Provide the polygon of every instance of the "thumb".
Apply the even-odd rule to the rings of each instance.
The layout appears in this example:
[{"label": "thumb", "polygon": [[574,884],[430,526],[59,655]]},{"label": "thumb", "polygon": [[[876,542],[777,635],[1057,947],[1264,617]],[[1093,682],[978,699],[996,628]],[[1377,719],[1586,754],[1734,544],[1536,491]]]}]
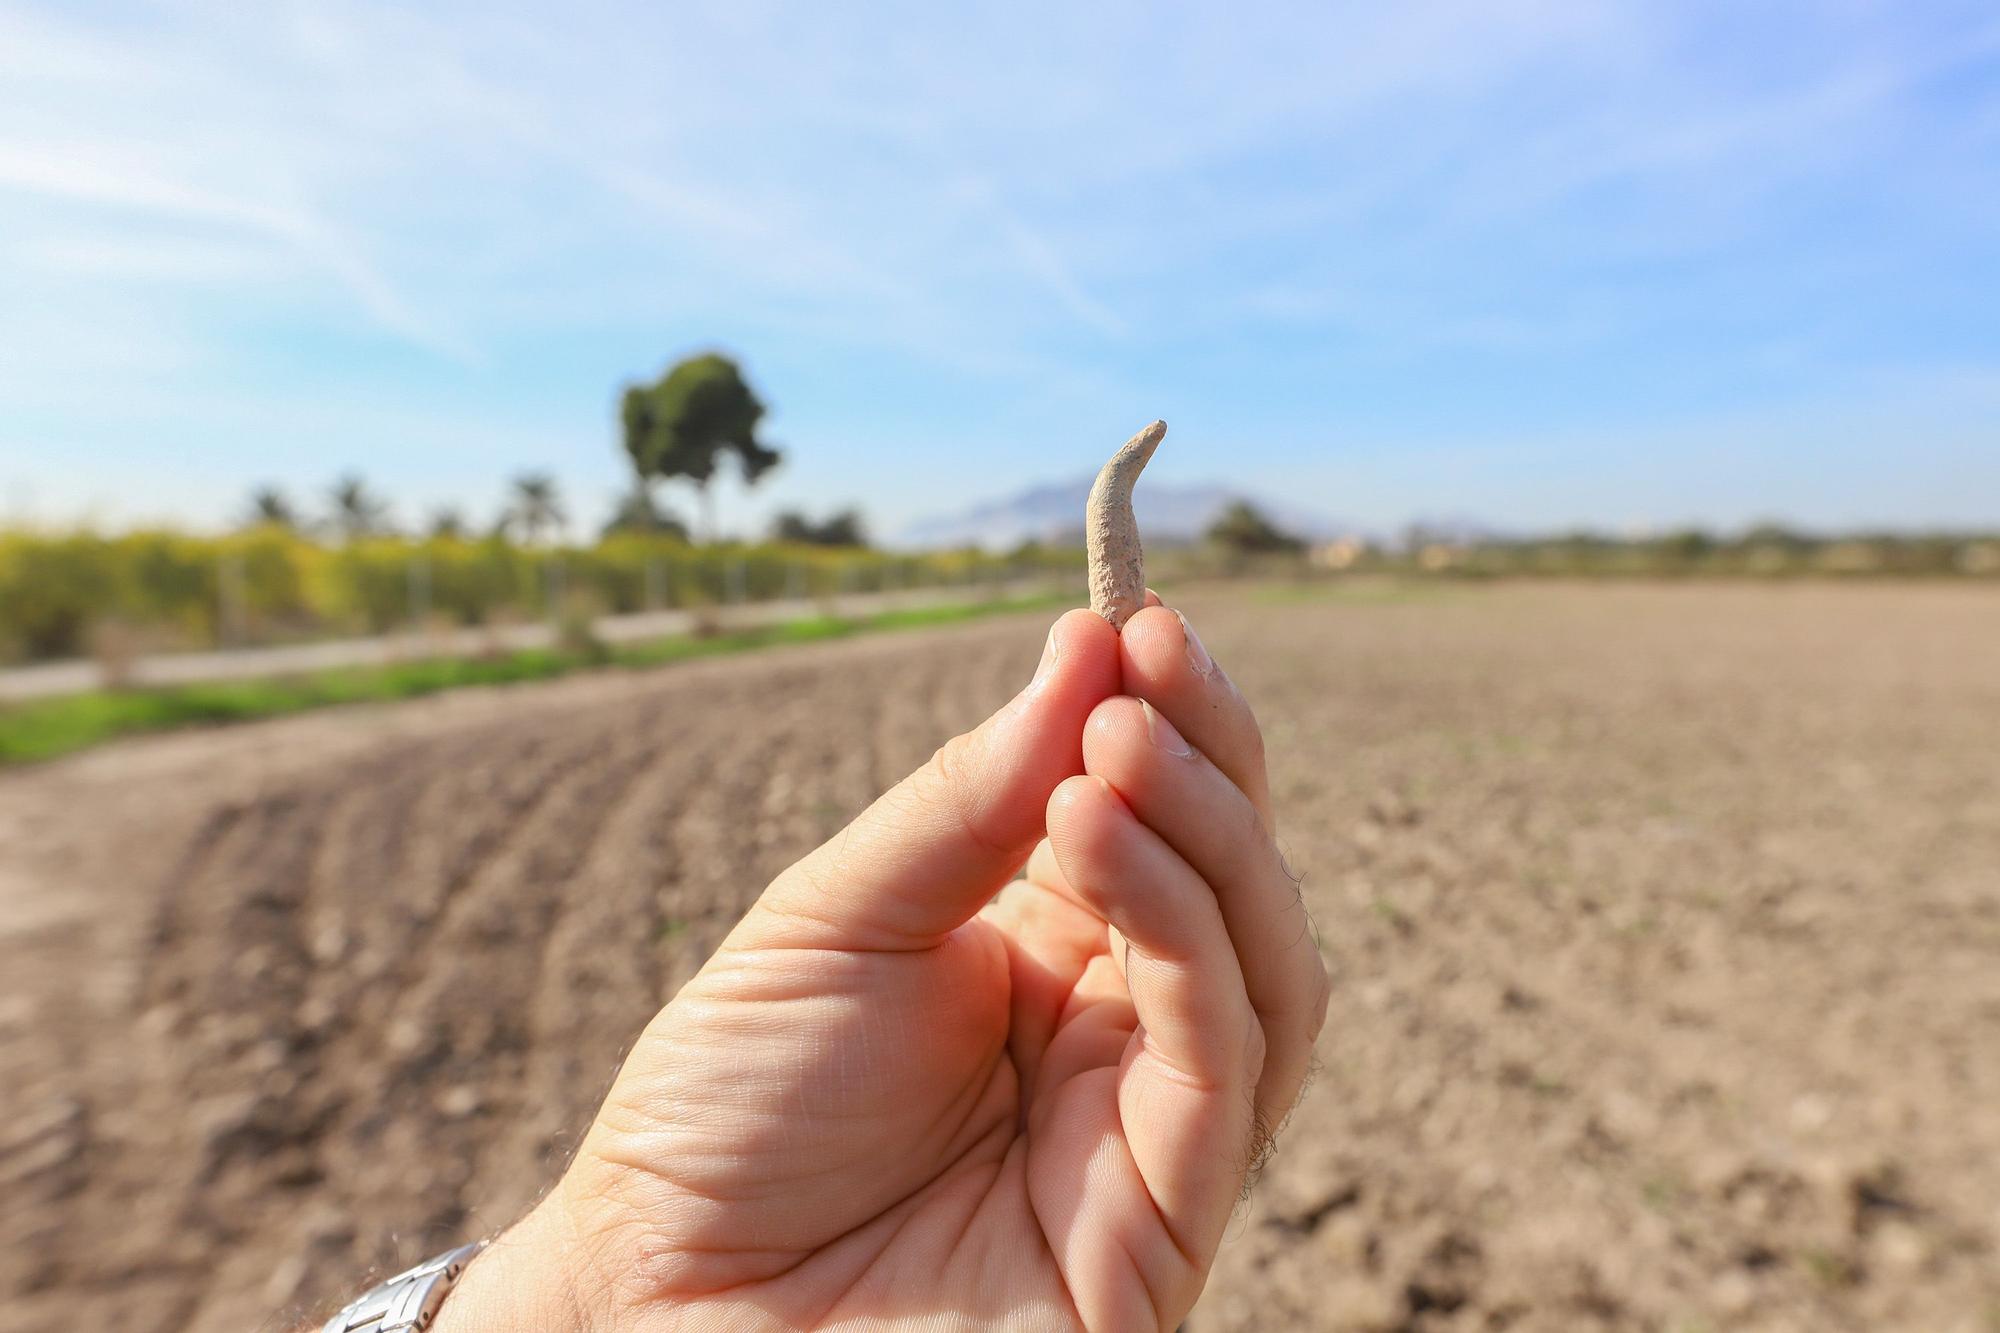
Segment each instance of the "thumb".
[{"label": "thumb", "polygon": [[1121,671],[1116,631],[1097,614],[1079,609],[1066,613],[1055,623],[1033,682],[979,727],[944,744],[925,765],[884,794],[847,827],[781,875],[764,894],[747,925],[762,944],[866,950],[927,949],[973,916],[1024,862],[1043,833],[1048,799],[1065,779],[1083,772],[1082,730],[1093,707],[1118,691]]}]

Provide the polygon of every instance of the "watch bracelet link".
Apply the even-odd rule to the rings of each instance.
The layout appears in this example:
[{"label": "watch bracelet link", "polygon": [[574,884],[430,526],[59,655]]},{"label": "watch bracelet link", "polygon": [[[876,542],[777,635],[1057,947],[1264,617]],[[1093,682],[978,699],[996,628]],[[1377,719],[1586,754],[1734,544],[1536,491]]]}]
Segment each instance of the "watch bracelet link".
[{"label": "watch bracelet link", "polygon": [[463,1272],[467,1263],[486,1246],[484,1240],[449,1250],[388,1279],[346,1305],[323,1325],[320,1333],[417,1333],[430,1327],[442,1303]]}]

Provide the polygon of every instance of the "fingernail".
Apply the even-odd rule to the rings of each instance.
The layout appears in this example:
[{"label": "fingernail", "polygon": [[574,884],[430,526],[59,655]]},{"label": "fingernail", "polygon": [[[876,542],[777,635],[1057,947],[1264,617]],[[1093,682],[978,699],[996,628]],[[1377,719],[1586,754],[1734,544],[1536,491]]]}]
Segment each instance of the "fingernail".
[{"label": "fingernail", "polygon": [[1177,610],[1175,613],[1183,628],[1187,655],[1191,667],[1199,675],[1206,677],[1214,672],[1214,663],[1195,631],[1184,615]]},{"label": "fingernail", "polygon": [[1043,683],[1051,674],[1059,658],[1060,650],[1056,635],[1056,627],[1052,626],[1045,644],[1044,650],[1034,676],[1030,684],[1031,689]]},{"label": "fingernail", "polygon": [[1192,749],[1173,725],[1148,702],[1141,700],[1142,709],[1148,738],[1158,748],[1175,757],[1186,757],[1192,755]]}]

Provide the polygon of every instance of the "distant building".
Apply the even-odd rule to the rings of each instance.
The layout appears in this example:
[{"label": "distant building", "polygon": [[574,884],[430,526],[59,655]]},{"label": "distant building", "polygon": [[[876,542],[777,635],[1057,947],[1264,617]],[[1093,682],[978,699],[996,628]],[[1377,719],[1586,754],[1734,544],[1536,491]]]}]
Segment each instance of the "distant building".
[{"label": "distant building", "polygon": [[1368,543],[1363,539],[1353,536],[1345,536],[1334,540],[1318,543],[1311,548],[1309,558],[1312,564],[1321,568],[1340,570],[1351,568],[1369,552]]}]

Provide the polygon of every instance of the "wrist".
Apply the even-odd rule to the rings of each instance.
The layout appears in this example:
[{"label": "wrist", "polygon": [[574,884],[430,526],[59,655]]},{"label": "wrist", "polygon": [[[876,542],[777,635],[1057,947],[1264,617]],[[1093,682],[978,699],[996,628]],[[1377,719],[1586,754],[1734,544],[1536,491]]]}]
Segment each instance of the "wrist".
[{"label": "wrist", "polygon": [[589,1270],[573,1230],[548,1199],[494,1240],[472,1261],[441,1308],[431,1333],[587,1333],[606,1326],[596,1315],[602,1305],[600,1284]]}]

